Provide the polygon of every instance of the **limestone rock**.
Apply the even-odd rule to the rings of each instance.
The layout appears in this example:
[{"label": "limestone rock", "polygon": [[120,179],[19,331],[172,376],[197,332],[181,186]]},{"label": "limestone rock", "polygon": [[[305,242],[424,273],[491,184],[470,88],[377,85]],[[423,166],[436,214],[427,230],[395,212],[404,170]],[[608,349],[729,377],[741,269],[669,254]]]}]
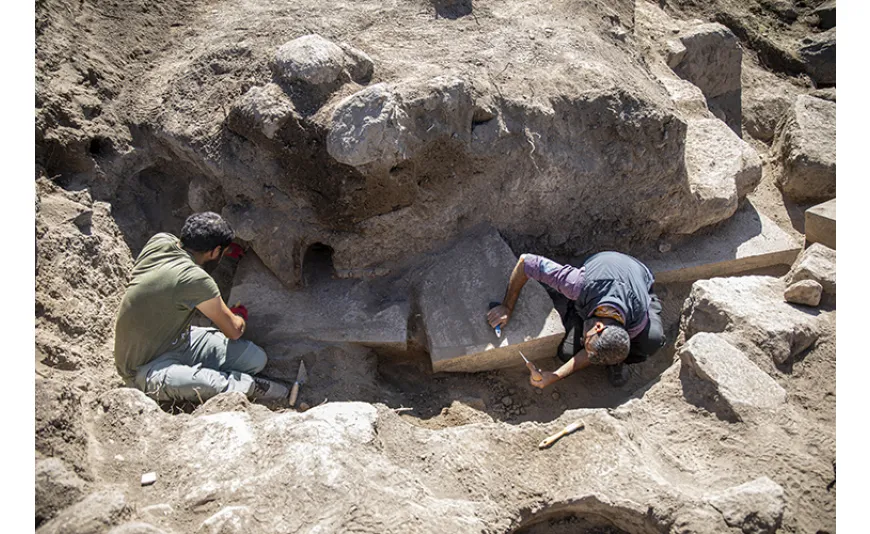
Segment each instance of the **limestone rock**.
[{"label": "limestone rock", "polygon": [[363,82],[372,75],[372,62],[363,52],[347,47],[352,53],[347,53],[338,45],[316,34],[310,34],[293,40],[279,47],[273,59],[272,67],[278,77],[288,83],[301,82],[317,87],[326,88],[342,81],[345,76],[359,82]]},{"label": "limestone rock", "polygon": [[777,176],[777,181],[784,194],[796,202],[831,199],[836,195],[836,103],[801,94],[797,99],[782,123],[778,126],[773,145],[772,152],[778,155],[782,165],[781,173]]},{"label": "limestone rock", "polygon": [[789,284],[806,280],[813,280],[820,283],[825,294],[836,295],[836,251],[829,248],[819,243],[814,243],[804,251],[800,255],[785,278]]},{"label": "limestone rock", "polygon": [[811,34],[800,41],[797,53],[804,64],[807,72],[817,84],[827,86],[836,84],[836,28],[832,28],[820,34]]},{"label": "limestone rock", "polygon": [[108,534],[166,534],[165,531],[147,523],[141,522],[130,522],[118,526],[109,531]]},{"label": "limestone rock", "polygon": [[749,358],[719,335],[701,332],[691,337],[678,353],[683,365],[689,368],[700,378],[713,384],[721,398],[726,402],[731,410],[740,417],[754,410],[767,410],[774,409],[786,402],[786,391],[768,375],[757,367]]},{"label": "limestone rock", "polygon": [[36,524],[38,525],[55,516],[57,512],[69,506],[82,498],[87,490],[87,483],[74,473],[68,469],[64,462],[56,458],[44,458],[36,461],[35,492],[35,499],[36,507],[35,512]]},{"label": "limestone rock", "polygon": [[708,496],[708,501],[710,505],[719,510],[729,526],[739,528],[746,534],[766,534],[776,532],[781,525],[783,512],[785,507],[785,497],[783,487],[766,477],[762,477],[757,479],[712,495]]},{"label": "limestone rock", "polygon": [[277,84],[271,83],[264,86],[254,86],[232,104],[227,120],[227,127],[241,135],[254,141],[261,137],[274,140],[276,134],[287,122],[299,119],[291,100]]},{"label": "limestone rock", "polygon": [[382,83],[371,86],[341,101],[333,113],[327,144],[328,153],[339,162],[357,167],[373,164],[380,168],[389,168],[412,157],[418,151],[438,139],[458,139],[467,143],[470,139],[470,126],[473,113],[473,103],[466,82],[454,77],[440,76],[429,80],[407,82],[395,85]]},{"label": "limestone rock", "polygon": [[835,250],[836,248],[836,198],[810,208],[805,211],[805,229],[806,241],[809,243],[818,243]]},{"label": "limestone rock", "polygon": [[821,300],[823,289],[821,284],[814,280],[803,280],[792,284],[787,288],[784,294],[785,300],[792,303],[810,306],[818,306]]},{"label": "limestone rock", "polygon": [[419,307],[426,330],[428,347],[434,372],[448,371],[471,372],[523,365],[518,349],[531,360],[555,356],[558,345],[564,335],[564,327],[550,297],[538,282],[530,279],[524,286],[509,324],[502,329],[501,338],[497,337],[485,318],[490,302],[500,301],[517,258],[498,233],[491,229],[482,229],[466,237],[442,254],[432,259],[430,266],[418,275]]},{"label": "limestone rock", "polygon": [[786,286],[782,279],[755,275],[731,278],[717,278],[695,282],[683,307],[681,326],[688,340],[700,332],[727,333],[729,342],[735,344],[734,338],[742,338],[771,357],[778,365],[813,345],[819,335],[819,325],[818,318],[786,303],[782,297]]},{"label": "limestone rock", "polygon": [[101,534],[113,526],[129,518],[132,513],[132,508],[128,503],[125,496],[120,490],[112,489],[105,489],[90,495],[83,500],[59,513],[55,518],[41,526],[37,531],[38,534]]},{"label": "limestone rock", "polygon": [[205,520],[199,527],[199,532],[207,534],[244,534],[251,531],[252,512],[248,506],[232,506],[226,507]]},{"label": "limestone rock", "polygon": [[721,221],[730,217],[736,212],[738,200],[756,188],[762,177],[761,161],[756,151],[733,132],[720,119],[689,119],[686,137],[685,158],[690,188],[697,201],[697,216],[694,224],[683,227],[681,233],[692,233],[701,227]]},{"label": "limestone rock", "polygon": [[800,93],[787,81],[761,68],[748,64],[744,70],[744,81],[742,89],[742,109],[743,127],[749,135],[766,143],[772,142],[778,123],[787,112]]},{"label": "limestone rock", "polygon": [[686,52],[680,53],[679,48],[669,58],[668,63],[678,75],[699,87],[706,97],[709,109],[716,115],[721,117],[736,134],[741,135],[741,72],[742,50],[738,39],[726,26],[716,23],[707,23],[698,25],[679,34],[678,40]]}]

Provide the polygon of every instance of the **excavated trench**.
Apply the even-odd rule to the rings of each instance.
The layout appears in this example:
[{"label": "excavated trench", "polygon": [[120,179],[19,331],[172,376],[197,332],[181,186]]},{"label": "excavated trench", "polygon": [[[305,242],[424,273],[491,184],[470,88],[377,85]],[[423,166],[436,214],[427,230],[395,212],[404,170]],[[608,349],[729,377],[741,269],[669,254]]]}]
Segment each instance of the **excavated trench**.
[{"label": "excavated trench", "polygon": [[[414,308],[409,315],[407,349],[397,351],[382,347],[362,347],[351,344],[314,342],[303,337],[271,344],[249,337],[263,347],[271,358],[262,375],[288,383],[294,380],[300,359],[305,361],[310,377],[300,394],[300,406],[315,406],[326,402],[355,401],[382,403],[395,410],[409,423],[428,428],[442,428],[492,420],[513,424],[554,421],[567,410],[583,408],[614,408],[636,395],[641,395],[672,363],[681,307],[692,284],[657,285],[656,290],[663,303],[663,316],[668,342],[659,352],[644,363],[629,367],[630,381],[620,388],[610,386],[603,368],[589,368],[543,390],[530,386],[528,373],[523,366],[476,373],[433,373],[422,323]],[[322,315],[348,285],[349,280],[337,280],[332,260],[333,248],[323,243],[313,243],[304,251],[301,271],[303,283],[297,295],[318,295],[312,300],[320,305],[307,311],[311,315]],[[212,275],[219,285],[223,297],[231,305],[229,300],[239,262],[224,258]],[[408,283],[399,276],[374,283],[383,302],[388,301]],[[191,413],[197,405],[184,403],[163,403],[163,409],[173,413]],[[550,292],[555,308],[563,314],[569,302],[558,293]],[[553,370],[562,364],[555,359],[540,361],[541,368]],[[205,326],[210,322],[200,315],[194,324]],[[251,321],[269,321],[268,317],[255,317]]]}]

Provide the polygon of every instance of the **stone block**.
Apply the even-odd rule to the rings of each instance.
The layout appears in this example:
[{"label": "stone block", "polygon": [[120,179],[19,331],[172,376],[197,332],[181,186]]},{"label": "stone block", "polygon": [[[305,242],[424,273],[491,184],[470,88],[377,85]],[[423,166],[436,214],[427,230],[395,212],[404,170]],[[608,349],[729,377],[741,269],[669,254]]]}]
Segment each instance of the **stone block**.
[{"label": "stone block", "polygon": [[246,306],[250,314],[245,337],[261,345],[280,344],[301,339],[326,343],[349,343],[377,349],[404,351],[407,346],[407,325],[409,314],[409,300],[387,287],[381,287],[374,282],[355,280],[330,280],[297,290],[288,290],[252,251],[239,262],[229,300],[232,305],[240,301]]},{"label": "stone block", "polygon": [[814,243],[819,243],[831,249],[836,249],[836,199],[832,199],[828,201],[808,209],[805,213],[805,233],[807,242]]},{"label": "stone block", "polygon": [[750,344],[768,356],[777,364],[781,364],[812,346],[819,337],[823,325],[817,315],[786,303],[782,298],[787,284],[780,278],[761,276],[741,276],[697,281],[693,285],[683,308],[680,328],[689,340],[701,332],[723,333],[731,343],[743,348]]},{"label": "stone block", "polygon": [[729,343],[718,334],[702,332],[691,337],[687,343],[680,349],[679,354],[683,365],[688,367],[700,378],[713,384],[721,398],[726,402],[731,410],[740,417],[751,411],[759,409],[765,410],[774,409],[786,402],[786,391],[755,364],[741,351]]},{"label": "stone block", "polygon": [[338,45],[317,34],[310,34],[290,41],[278,48],[272,62],[272,68],[279,77],[288,83],[301,82],[314,86],[328,87],[348,79],[363,82],[371,78],[373,67],[371,59],[364,53],[345,44]]},{"label": "stone block", "polygon": [[420,309],[427,334],[427,341],[434,371],[473,372],[523,365],[519,350],[531,360],[555,357],[558,345],[565,333],[560,317],[545,289],[537,281],[529,280],[522,290],[510,322],[502,331],[501,339],[497,337],[485,319],[490,303],[502,300],[511,272],[518,259],[496,231],[489,229],[481,229],[457,242],[451,249],[437,255],[417,276]]},{"label": "stone block", "polygon": [[784,195],[796,202],[828,200],[836,196],[836,103],[807,95],[800,95],[777,128],[771,152],[779,159],[782,168],[777,176],[777,182]]},{"label": "stone block", "polygon": [[680,232],[688,234],[693,233],[701,227],[720,222],[732,216],[738,208],[738,201],[756,188],[762,177],[761,159],[753,148],[741,139],[720,120],[715,118],[689,119],[687,123],[685,158],[689,186],[696,201],[697,214],[692,224],[683,226]]},{"label": "stone block", "polygon": [[665,252],[656,253],[643,260],[650,269],[659,283],[691,281],[719,276],[727,276],[755,269],[778,265],[791,265],[800,252],[801,245],[748,202],[711,235],[695,236]]}]

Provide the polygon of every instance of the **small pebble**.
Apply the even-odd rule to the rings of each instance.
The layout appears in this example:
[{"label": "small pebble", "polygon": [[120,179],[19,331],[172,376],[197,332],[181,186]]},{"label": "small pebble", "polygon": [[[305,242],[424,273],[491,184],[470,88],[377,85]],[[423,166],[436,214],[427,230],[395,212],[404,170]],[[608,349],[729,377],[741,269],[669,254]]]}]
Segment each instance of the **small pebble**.
[{"label": "small pebble", "polygon": [[141,485],[146,486],[150,485],[156,482],[157,478],[156,472],[150,472],[142,475],[141,480]]},{"label": "small pebble", "polygon": [[506,396],[502,398],[502,404],[505,406],[511,406],[513,402],[512,398],[510,396]]},{"label": "small pebble", "polygon": [[122,462],[124,461],[124,457],[122,455],[118,454],[119,455],[115,455],[114,458],[117,461]]},{"label": "small pebble", "polygon": [[560,408],[563,410],[565,410],[569,407],[565,404],[562,404]]},{"label": "small pebble", "polygon": [[308,410],[310,408],[309,404],[303,402],[299,404],[299,410],[300,412],[304,412]]},{"label": "small pebble", "polygon": [[551,396],[552,396],[553,400],[559,400],[560,396],[560,394],[559,393],[554,391]]},{"label": "small pebble", "polygon": [[538,395],[542,395],[543,393],[543,391],[541,389],[537,388],[535,388],[535,393]]}]

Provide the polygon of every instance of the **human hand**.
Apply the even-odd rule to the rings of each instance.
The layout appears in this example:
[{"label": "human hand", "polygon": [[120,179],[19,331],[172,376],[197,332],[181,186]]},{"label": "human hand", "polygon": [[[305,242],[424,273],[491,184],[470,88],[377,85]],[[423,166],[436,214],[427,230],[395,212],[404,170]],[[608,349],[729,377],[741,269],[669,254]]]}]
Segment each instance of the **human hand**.
[{"label": "human hand", "polygon": [[237,303],[234,307],[230,308],[231,313],[239,316],[247,322],[248,318],[248,313],[247,308],[239,303]]},{"label": "human hand", "polygon": [[537,375],[541,379],[535,380],[536,376],[534,372],[530,378],[530,384],[534,387],[541,389],[543,389],[557,381],[561,379],[556,373],[548,371],[537,371]]},{"label": "human hand", "polygon": [[513,310],[502,304],[499,304],[488,311],[487,316],[487,321],[492,328],[499,326],[503,327],[508,324]]}]

